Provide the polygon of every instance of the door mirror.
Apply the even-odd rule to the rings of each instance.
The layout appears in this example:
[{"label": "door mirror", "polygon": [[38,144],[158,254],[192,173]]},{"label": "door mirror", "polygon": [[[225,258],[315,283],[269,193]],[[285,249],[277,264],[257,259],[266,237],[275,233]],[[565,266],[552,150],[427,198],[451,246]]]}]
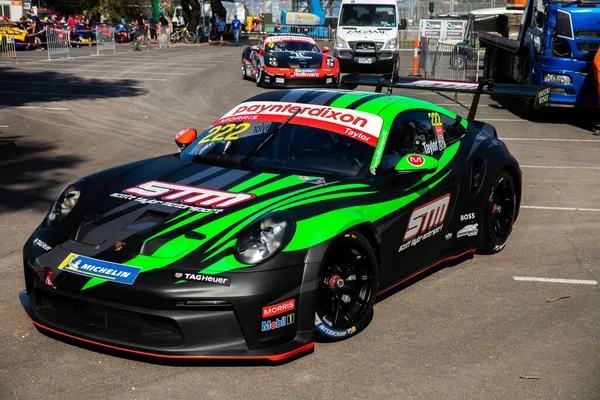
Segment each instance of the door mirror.
[{"label": "door mirror", "polygon": [[196,140],[197,136],[197,131],[192,128],[187,128],[177,133],[175,141],[180,150],[181,151],[185,150],[187,146]]},{"label": "door mirror", "polygon": [[328,53],[330,50],[330,48],[325,46],[322,48],[322,52],[324,53]]},{"label": "door mirror", "polygon": [[395,168],[396,175],[402,174],[417,173],[419,172],[423,173],[427,173],[435,171],[438,167],[438,160],[430,156],[417,154],[407,154],[399,161]]},{"label": "door mirror", "polygon": [[257,51],[258,53],[259,49],[258,46],[254,45],[255,46],[251,46],[251,50]]},{"label": "door mirror", "polygon": [[407,20],[404,18],[403,18],[400,20],[400,24],[399,29],[401,30],[405,30],[407,27]]}]

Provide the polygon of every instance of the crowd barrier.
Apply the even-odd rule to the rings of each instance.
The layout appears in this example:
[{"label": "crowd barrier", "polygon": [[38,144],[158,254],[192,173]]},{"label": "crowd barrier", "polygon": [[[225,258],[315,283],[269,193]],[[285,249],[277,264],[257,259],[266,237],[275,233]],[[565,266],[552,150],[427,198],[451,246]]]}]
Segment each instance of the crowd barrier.
[{"label": "crowd barrier", "polygon": [[66,30],[47,29],[46,32],[46,44],[48,56],[48,60],[65,57],[69,58],[70,31]]},{"label": "crowd barrier", "polygon": [[166,48],[171,46],[170,35],[171,37],[171,30],[169,26],[161,26],[160,28],[160,32],[158,36],[158,47],[161,48]]},{"label": "crowd barrier", "polygon": [[103,27],[95,30],[95,36],[97,55],[100,55],[102,51],[111,52],[116,55],[115,29],[110,27]]},{"label": "crowd barrier", "polygon": [[460,81],[469,82],[477,82],[479,77],[479,53],[477,49],[472,47],[462,46],[450,43],[445,43],[436,39],[425,38],[421,38],[419,48],[419,68],[421,75],[425,78]]},{"label": "crowd barrier", "polygon": [[[293,33],[304,34],[313,38],[317,40],[333,40],[335,35],[335,29],[331,27],[318,26],[302,25],[284,25],[280,24],[276,25],[272,25],[266,24],[264,27],[264,33]],[[250,34],[259,34],[259,32],[247,32]]]},{"label": "crowd barrier", "polygon": [[0,32],[0,62],[16,62],[16,52],[15,39],[7,35],[2,35]]}]

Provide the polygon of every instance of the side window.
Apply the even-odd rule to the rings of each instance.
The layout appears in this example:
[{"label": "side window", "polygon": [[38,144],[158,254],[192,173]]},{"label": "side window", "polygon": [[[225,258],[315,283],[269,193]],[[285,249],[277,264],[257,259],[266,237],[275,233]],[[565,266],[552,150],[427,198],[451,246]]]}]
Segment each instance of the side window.
[{"label": "side window", "polygon": [[453,119],[442,114],[440,114],[440,117],[442,125],[443,135],[445,142],[446,146],[448,146],[459,140],[466,135],[466,129],[461,125],[460,120]]},{"label": "side window", "polygon": [[[441,123],[438,119],[440,114],[424,111],[409,111],[398,115],[393,123],[389,133],[381,164],[381,168],[385,170],[393,168],[400,160],[403,156],[409,153],[416,153],[430,155],[435,155],[440,153],[445,147],[443,135],[440,139],[435,130],[441,131]],[[434,123],[439,124],[437,129]]]}]

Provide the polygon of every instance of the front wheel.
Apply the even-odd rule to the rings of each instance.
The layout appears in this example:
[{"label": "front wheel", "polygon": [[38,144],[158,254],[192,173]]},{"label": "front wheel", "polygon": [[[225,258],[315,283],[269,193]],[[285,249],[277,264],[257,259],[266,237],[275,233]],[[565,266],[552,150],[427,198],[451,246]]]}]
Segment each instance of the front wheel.
[{"label": "front wheel", "polygon": [[315,328],[318,336],[325,341],[339,341],[351,336],[365,328],[371,320],[373,315],[373,307],[378,286],[378,268],[375,253],[369,241],[358,231],[352,230],[337,238],[328,252],[320,275],[315,315]]},{"label": "front wheel", "polygon": [[263,81],[263,73],[261,68],[259,67],[261,66],[257,66],[255,69],[256,79],[256,86],[258,87],[262,87]]},{"label": "front wheel", "polygon": [[196,39],[196,34],[192,32],[187,32],[185,36],[184,40],[186,44],[191,44],[195,43]]},{"label": "front wheel", "polygon": [[170,39],[171,43],[176,44],[179,39],[179,35],[177,33],[173,33],[170,37]]},{"label": "front wheel", "polygon": [[477,252],[484,254],[490,254],[499,252],[505,247],[512,232],[512,228],[516,217],[517,207],[517,199],[514,180],[510,174],[505,170],[499,173],[494,182],[487,197],[482,219],[483,229],[481,237],[481,243]]}]

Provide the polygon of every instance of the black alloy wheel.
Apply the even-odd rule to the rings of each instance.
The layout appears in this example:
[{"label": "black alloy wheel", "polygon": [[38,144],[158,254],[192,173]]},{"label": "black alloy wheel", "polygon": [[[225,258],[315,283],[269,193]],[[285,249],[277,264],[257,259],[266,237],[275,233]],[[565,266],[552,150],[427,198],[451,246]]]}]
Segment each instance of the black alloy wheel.
[{"label": "black alloy wheel", "polygon": [[478,250],[482,253],[495,253],[501,251],[505,246],[512,232],[517,210],[517,198],[513,178],[505,171],[501,171],[494,182],[489,195],[487,199],[483,222],[484,226],[483,239],[482,244]]},{"label": "black alloy wheel", "polygon": [[378,283],[378,270],[376,257],[370,242],[359,232],[353,230],[338,238],[333,244],[328,254],[320,275],[315,316],[315,325],[316,331],[320,338],[326,341],[337,341],[342,340],[364,329],[372,319],[374,305]]}]

